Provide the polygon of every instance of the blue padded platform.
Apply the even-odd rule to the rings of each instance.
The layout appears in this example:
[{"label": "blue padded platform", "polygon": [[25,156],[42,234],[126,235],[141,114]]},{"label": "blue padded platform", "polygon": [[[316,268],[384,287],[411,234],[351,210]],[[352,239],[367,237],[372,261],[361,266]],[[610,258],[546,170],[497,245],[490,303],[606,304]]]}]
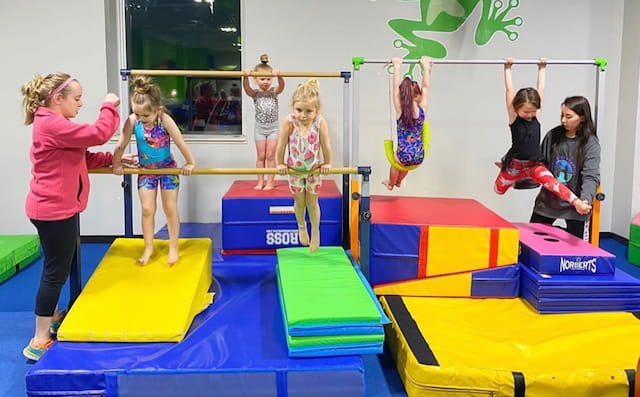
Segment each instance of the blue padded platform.
[{"label": "blue padded platform", "polygon": [[[293,211],[293,198],[289,190],[287,181],[280,180],[275,182],[274,190],[267,191],[257,191],[252,188],[256,185],[256,180],[236,180],[222,198],[222,249],[226,251],[239,250],[274,250],[278,248],[301,246],[298,241],[297,224]],[[319,203],[321,211],[320,234],[322,246],[342,245],[342,196],[333,180],[325,179],[322,185],[319,198]]]},{"label": "blue padded platform", "polygon": [[519,296],[520,284],[520,267],[517,265],[512,265],[474,272],[471,276],[472,280],[471,287],[471,296],[484,297],[488,296],[495,297],[515,297]]},{"label": "blue padded platform", "polygon": [[218,395],[231,396],[247,395],[256,396],[365,396],[363,360],[360,356],[351,356],[293,359],[289,358],[279,303],[275,272],[275,255],[243,256],[226,256],[222,262],[215,262],[214,270],[216,298],[213,304],[195,318],[185,339],[178,343],[90,343],[58,342],[31,368],[26,378],[28,396],[144,396],[165,397],[183,395],[210,395],[201,393],[216,390]]},{"label": "blue padded platform", "polygon": [[525,265],[520,264],[521,272],[521,294],[539,313],[562,313],[608,311],[640,311],[640,281],[617,268],[615,275],[586,276],[580,275],[543,275]]}]

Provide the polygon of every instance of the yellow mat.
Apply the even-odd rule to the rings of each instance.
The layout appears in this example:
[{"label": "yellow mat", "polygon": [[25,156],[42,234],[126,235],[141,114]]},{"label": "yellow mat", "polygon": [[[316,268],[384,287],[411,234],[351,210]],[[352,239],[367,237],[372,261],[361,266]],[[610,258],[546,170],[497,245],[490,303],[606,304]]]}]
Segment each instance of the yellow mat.
[{"label": "yellow mat", "polygon": [[393,322],[387,329],[386,340],[394,357],[408,395],[412,397],[456,397],[481,396],[504,397],[543,397],[560,396],[583,397],[625,397],[630,395],[630,388],[634,383],[636,364],[640,350],[640,320],[630,313],[621,312],[566,314],[538,314],[520,299],[475,299],[384,296],[381,300],[385,310]]},{"label": "yellow mat", "polygon": [[179,341],[183,339],[195,315],[212,303],[213,294],[208,292],[212,279],[212,255],[211,240],[207,238],[179,240],[180,259],[172,266],[167,265],[168,241],[154,240],[154,254],[146,266],[138,266],[135,261],[144,250],[143,239],[116,239],[111,246],[67,315],[58,332],[58,339],[62,341],[101,341],[108,342]]}]

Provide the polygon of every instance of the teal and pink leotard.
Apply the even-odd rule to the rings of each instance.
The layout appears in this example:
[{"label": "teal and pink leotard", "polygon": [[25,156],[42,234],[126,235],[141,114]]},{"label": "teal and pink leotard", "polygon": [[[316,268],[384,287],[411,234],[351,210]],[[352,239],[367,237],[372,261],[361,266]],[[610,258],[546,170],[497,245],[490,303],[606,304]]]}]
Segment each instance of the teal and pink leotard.
[{"label": "teal and pink leotard", "polygon": [[[170,148],[171,141],[170,136],[166,131],[160,121],[150,129],[146,129],[140,121],[137,121],[134,126],[134,131],[136,138],[138,154],[138,159],[141,167],[150,169],[165,168],[177,168],[177,164],[171,153]],[[138,176],[138,189],[143,189],[155,190],[159,184],[161,189],[170,190],[179,188],[179,177],[176,175],[141,175]]]}]

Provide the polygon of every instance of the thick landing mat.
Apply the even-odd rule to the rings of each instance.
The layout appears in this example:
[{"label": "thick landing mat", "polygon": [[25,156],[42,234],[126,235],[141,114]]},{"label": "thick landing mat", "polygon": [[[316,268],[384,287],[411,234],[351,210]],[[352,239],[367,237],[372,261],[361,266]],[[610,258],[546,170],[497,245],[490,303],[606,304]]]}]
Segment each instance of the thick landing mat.
[{"label": "thick landing mat", "polygon": [[212,395],[233,396],[301,397],[306,396],[365,396],[363,360],[360,356],[350,356],[295,359],[289,359],[278,296],[275,271],[275,255],[262,256],[229,256],[222,263],[215,262],[215,302],[195,318],[185,339],[178,343],[109,343],[57,342],[50,350],[28,373],[26,381],[28,395],[32,397],[83,396],[144,396],[163,397]]},{"label": "thick landing mat", "polygon": [[632,314],[625,312],[539,315],[520,299],[474,299],[383,296],[382,303],[393,322],[387,329],[387,342],[395,359],[409,397],[445,396],[450,397],[541,397],[560,396],[583,397],[620,397],[633,395],[636,363],[640,349],[640,320]]},{"label": "thick landing mat", "polygon": [[0,283],[11,277],[18,272],[28,266],[40,256],[40,243],[38,235],[0,235]]},{"label": "thick landing mat", "polygon": [[370,279],[373,285],[391,282],[467,272],[516,264],[518,253],[518,231],[516,227],[475,200],[466,199],[389,196],[371,196],[371,244]]},{"label": "thick landing mat", "polygon": [[552,274],[592,275],[612,275],[615,271],[615,259],[614,255],[570,234],[563,230],[549,225],[533,223],[518,223],[514,225],[520,230],[520,239],[521,251],[519,259],[523,264],[527,265],[541,273]]},{"label": "thick landing mat", "polygon": [[136,261],[144,249],[143,239],[116,239],[105,255],[60,327],[57,338],[62,341],[123,342],[158,341],[179,341],[183,339],[194,317],[212,302],[212,294],[208,292],[212,281],[211,268],[211,240],[207,238],[179,240],[180,260],[172,266],[167,265],[168,240],[154,240],[155,252],[146,266],[139,266]]}]

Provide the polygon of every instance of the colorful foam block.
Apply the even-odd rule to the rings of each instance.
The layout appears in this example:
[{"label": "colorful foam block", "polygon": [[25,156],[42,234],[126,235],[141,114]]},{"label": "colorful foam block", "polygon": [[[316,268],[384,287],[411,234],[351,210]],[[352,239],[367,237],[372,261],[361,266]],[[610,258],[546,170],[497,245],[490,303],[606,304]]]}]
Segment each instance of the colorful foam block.
[{"label": "colorful foam block", "polygon": [[440,276],[375,285],[374,292],[379,295],[423,296],[440,297],[519,297],[520,280],[519,275],[519,266],[514,265],[485,270],[449,275]]},{"label": "colorful foam block", "polygon": [[615,255],[612,254],[570,234],[563,230],[549,225],[532,223],[515,223],[520,231],[520,239],[521,245],[520,262],[531,267],[540,273],[551,274],[562,274],[591,275],[595,274],[610,275],[615,272]]},{"label": "colorful foam block", "polygon": [[212,281],[211,262],[211,240],[207,238],[179,239],[180,259],[172,266],[167,265],[168,240],[154,240],[155,252],[146,266],[137,265],[137,259],[144,249],[143,239],[129,239],[121,238],[114,241],[64,320],[58,332],[58,341],[119,342],[140,342],[144,341],[177,342],[184,338],[195,315],[211,304],[213,295],[208,292]]},{"label": "colorful foam block", "polygon": [[[299,247],[297,223],[293,211],[293,199],[288,187],[288,182],[284,180],[275,181],[274,189],[267,191],[254,189],[256,180],[238,180],[233,183],[222,199],[222,248],[225,253],[237,253],[237,251],[270,250],[287,247]],[[324,178],[321,188],[319,202],[321,213],[320,233],[321,239],[321,245],[342,245],[342,196],[333,180]]]},{"label": "colorful foam block", "polygon": [[371,231],[370,279],[373,285],[397,281],[467,272],[516,264],[518,251],[518,230],[510,223],[474,200],[468,199],[389,196],[371,196],[372,221]]},{"label": "colorful foam block", "polygon": [[[383,323],[388,322],[375,298],[366,285],[342,247],[322,247],[311,255],[306,247],[277,249],[278,260],[277,273],[281,304],[290,357],[302,357],[306,356],[380,353],[384,342]],[[348,331],[342,333],[336,330]],[[310,333],[305,330],[315,331]]]}]

